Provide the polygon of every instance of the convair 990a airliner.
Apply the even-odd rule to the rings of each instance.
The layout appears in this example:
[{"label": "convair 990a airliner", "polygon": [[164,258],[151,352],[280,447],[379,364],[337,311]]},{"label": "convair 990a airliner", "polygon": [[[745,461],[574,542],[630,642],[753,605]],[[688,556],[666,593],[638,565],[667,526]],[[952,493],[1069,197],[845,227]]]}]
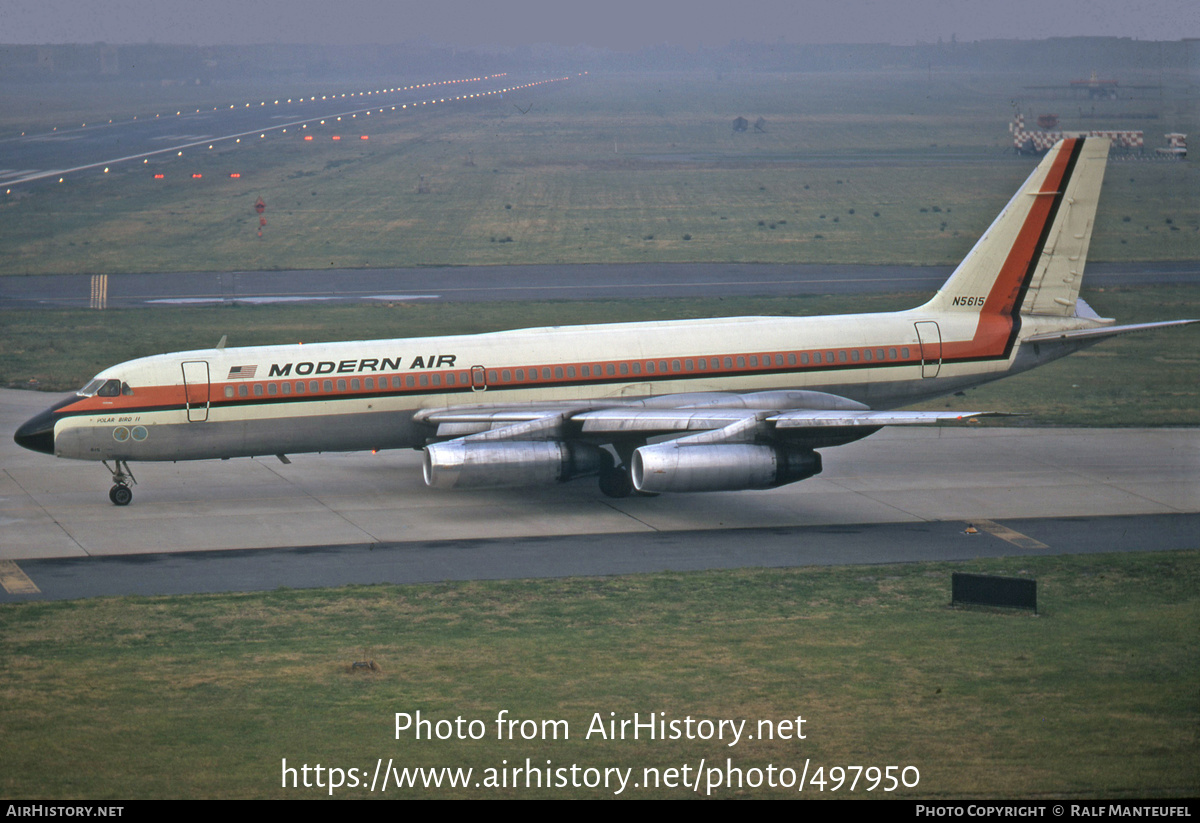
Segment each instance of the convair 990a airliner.
[{"label": "convair 990a airliner", "polygon": [[425,481],[438,488],[547,484],[595,474],[608,496],[769,488],[801,480],[821,472],[820,449],[856,441],[888,425],[932,424],[978,417],[987,412],[892,411],[899,407],[1022,372],[1118,334],[1198,321],[1186,320],[1120,326],[1098,316],[1078,296],[1109,145],[1106,139],[1065,139],[1051,150],[935,296],[919,308],[900,312],[800,318],[750,317],[526,329],[475,335],[188,351],[136,359],[104,370],[72,397],[24,423],[14,437],[23,447],[67,458],[104,461],[113,476],[111,502],[123,506],[132,500],[130,462],[193,460],[328,451],[423,448]]}]

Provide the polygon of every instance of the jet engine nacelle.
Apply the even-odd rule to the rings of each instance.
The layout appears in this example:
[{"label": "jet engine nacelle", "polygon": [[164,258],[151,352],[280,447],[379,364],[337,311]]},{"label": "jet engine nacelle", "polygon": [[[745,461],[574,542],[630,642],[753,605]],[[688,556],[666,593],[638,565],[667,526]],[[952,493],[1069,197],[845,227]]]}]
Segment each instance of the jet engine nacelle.
[{"label": "jet engine nacelle", "polygon": [[454,488],[545,485],[557,483],[599,472],[613,465],[612,455],[600,448],[586,443],[567,443],[551,441],[524,441],[476,442],[459,440],[432,444],[424,448],[423,472],[427,485],[438,488]]},{"label": "jet engine nacelle", "polygon": [[821,472],[820,454],[808,449],[749,444],[683,445],[667,442],[638,448],[634,453],[631,468],[632,482],[636,490],[649,493],[672,492],[725,491],[770,488],[805,479]]}]

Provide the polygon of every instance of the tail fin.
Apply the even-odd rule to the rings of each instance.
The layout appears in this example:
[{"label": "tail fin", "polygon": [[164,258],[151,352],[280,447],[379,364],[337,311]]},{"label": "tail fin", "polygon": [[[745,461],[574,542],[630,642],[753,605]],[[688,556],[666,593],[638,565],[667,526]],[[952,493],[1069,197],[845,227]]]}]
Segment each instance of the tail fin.
[{"label": "tail fin", "polygon": [[965,312],[1005,315],[1027,314],[1074,316],[1110,143],[1107,138],[1068,138],[1053,147],[938,292],[922,309],[937,312]]}]

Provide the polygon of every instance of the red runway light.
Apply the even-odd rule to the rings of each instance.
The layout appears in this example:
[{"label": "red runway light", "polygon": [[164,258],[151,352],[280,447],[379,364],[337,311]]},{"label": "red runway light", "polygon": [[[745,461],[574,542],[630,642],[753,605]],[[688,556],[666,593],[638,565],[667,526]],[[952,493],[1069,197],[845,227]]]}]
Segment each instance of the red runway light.
[{"label": "red runway light", "polygon": [[369,139],[369,136],[367,135],[361,135],[360,138],[360,140],[364,140],[364,141]]},{"label": "red runway light", "polygon": [[165,175],[162,173],[156,173],[153,175],[154,179],[164,179]]},{"label": "red runway light", "polygon": [[338,135],[333,135],[331,139],[335,141],[340,141],[341,137]]},{"label": "red runway light", "polygon": [[232,178],[236,179],[241,177],[240,173],[235,172],[229,174],[229,177]]},{"label": "red runway light", "polygon": [[305,141],[311,141],[313,140],[313,136],[311,135],[305,135],[304,138]]},{"label": "red runway light", "polygon": [[191,175],[193,179],[200,179],[202,178],[202,174],[200,173],[194,173]]}]

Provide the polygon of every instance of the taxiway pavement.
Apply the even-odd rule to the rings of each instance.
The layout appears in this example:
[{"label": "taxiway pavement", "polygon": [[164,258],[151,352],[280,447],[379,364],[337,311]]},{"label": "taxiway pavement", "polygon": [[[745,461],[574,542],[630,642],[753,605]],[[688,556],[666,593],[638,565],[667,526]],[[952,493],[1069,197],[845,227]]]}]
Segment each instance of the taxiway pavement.
[{"label": "taxiway pavement", "polygon": [[[126,555],[287,547],[369,545],[504,538],[832,526],[1123,515],[1161,515],[1200,512],[1200,432],[1194,429],[1061,429],[958,427],[886,430],[856,443],[825,451],[825,473],[800,483],[769,491],[607,499],[586,479],[550,488],[438,491],[423,485],[419,451],[298,455],[287,466],[272,458],[134,465],[138,481],[130,507],[114,507],[108,499],[109,476],[101,464],[57,459],[21,449],[7,435],[0,443],[0,560]],[[55,400],[56,395],[0,389],[0,431],[9,432]]]}]

